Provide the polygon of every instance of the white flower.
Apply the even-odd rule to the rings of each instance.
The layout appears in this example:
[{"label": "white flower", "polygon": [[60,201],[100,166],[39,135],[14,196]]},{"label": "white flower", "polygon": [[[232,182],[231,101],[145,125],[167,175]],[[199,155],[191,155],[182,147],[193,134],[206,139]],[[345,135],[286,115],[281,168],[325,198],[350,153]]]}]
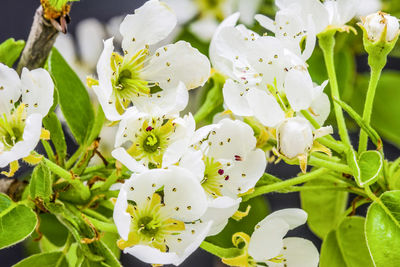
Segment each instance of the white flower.
[{"label": "white flower", "polygon": [[377,12],[382,9],[382,1],[380,0],[364,0],[361,4],[357,6],[357,16],[366,16],[375,12]]},{"label": "white flower", "polygon": [[20,79],[14,70],[0,63],[0,169],[12,162],[28,156],[35,148],[40,138],[42,127],[42,119],[48,112],[53,103],[53,95],[54,85],[50,76],[46,70],[42,69],[37,69],[30,71],[24,68]]},{"label": "white flower", "polygon": [[296,267],[318,267],[319,255],[318,251],[311,241],[302,238],[292,237],[284,238],[288,231],[293,229],[305,223],[307,219],[307,213],[300,209],[283,209],[275,212],[269,215],[259,223],[257,224],[248,244],[248,253],[255,265],[260,266],[262,265],[258,263],[266,264],[271,267],[281,267],[285,266]]},{"label": "white flower", "polygon": [[145,262],[153,264],[171,264],[178,265],[197,249],[206,236],[213,221],[203,223],[199,220],[206,210],[207,202],[204,191],[197,180],[190,172],[182,168],[172,166],[168,169],[151,170],[138,175],[133,175],[122,187],[115,205],[113,218],[121,238],[118,242],[119,248]]},{"label": "white flower", "polygon": [[277,129],[278,151],[286,157],[292,159],[302,155],[307,155],[313,146],[314,140],[327,134],[332,133],[332,127],[330,126],[321,128],[313,132],[313,129],[311,125],[306,119],[299,117],[290,118],[281,123]]},{"label": "white flower", "polygon": [[174,44],[164,46],[151,53],[150,46],[155,45],[167,37],[175,27],[177,20],[175,15],[166,5],[155,0],[149,0],[142,7],[136,10],[135,14],[126,16],[120,27],[120,31],[123,37],[122,44],[124,56],[114,52],[113,39],[109,39],[104,42],[104,48],[97,65],[99,84],[93,86],[107,118],[111,120],[120,120],[125,110],[131,104],[140,106],[142,102],[148,102],[163,96],[163,94],[177,93],[181,81],[189,90],[202,85],[207,81],[210,73],[210,65],[208,59],[197,50],[191,47],[189,43],[181,41]]},{"label": "white flower", "polygon": [[282,41],[276,37],[264,36],[260,37],[255,33],[248,30],[243,26],[234,27],[239,14],[234,14],[223,22],[213,37],[210,48],[210,57],[215,68],[229,77],[226,82],[223,89],[225,104],[237,116],[255,116],[264,126],[275,127],[285,119],[285,110],[284,97],[286,97],[292,109],[296,111],[309,108],[315,99],[319,98],[326,83],[321,86],[314,85],[308,72],[304,60],[286,48]]},{"label": "white flower", "polygon": [[191,113],[182,118],[168,115],[161,115],[141,113],[134,110],[129,110],[120,123],[115,142],[116,149],[111,154],[131,170],[137,172],[142,172],[149,168],[164,168],[178,162],[189,146],[191,137],[193,136],[195,129],[195,123]]},{"label": "white flower", "polygon": [[[266,165],[266,160],[264,152],[260,149],[256,149],[256,139],[250,126],[238,120],[223,119],[216,124],[203,127],[196,131],[193,141],[195,142],[193,148],[202,152],[202,158],[203,164],[199,163],[193,158],[188,159],[184,157],[181,161],[180,166],[188,168],[202,174],[198,178],[208,197],[209,201],[209,208],[206,214],[202,219],[206,221],[211,219],[215,222],[209,235],[214,235],[220,232],[225,226],[230,218],[237,210],[241,201],[239,195],[245,193],[254,187],[265,171]],[[194,165],[204,168],[203,171],[196,169]],[[187,162],[192,162],[191,167],[188,167]]]},{"label": "white flower", "polygon": [[[379,41],[382,37],[384,41],[390,42],[398,36],[399,32],[399,22],[397,18],[385,13],[381,12],[376,12],[378,13],[371,14],[364,18],[362,18],[362,25],[365,29],[368,35],[368,39],[373,42]],[[384,33],[387,36],[383,36]]]},{"label": "white flower", "polygon": [[180,24],[185,24],[191,20],[198,14],[199,18],[189,24],[189,30],[198,37],[205,42],[209,42],[217,28],[220,21],[221,21],[233,13],[239,11],[241,15],[241,21],[248,25],[253,25],[253,18],[257,11],[261,3],[261,0],[219,0],[215,1],[201,0],[165,0],[166,3],[174,10],[177,15],[179,25]]}]

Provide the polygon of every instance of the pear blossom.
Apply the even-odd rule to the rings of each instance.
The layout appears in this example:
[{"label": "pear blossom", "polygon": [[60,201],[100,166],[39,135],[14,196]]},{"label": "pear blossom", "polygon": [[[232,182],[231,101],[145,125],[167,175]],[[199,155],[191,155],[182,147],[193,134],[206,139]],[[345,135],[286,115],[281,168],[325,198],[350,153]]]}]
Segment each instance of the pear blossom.
[{"label": "pear blossom", "polygon": [[197,16],[201,17],[190,23],[189,30],[198,37],[205,42],[209,42],[210,41],[220,22],[233,13],[239,11],[241,15],[241,21],[247,25],[253,25],[253,18],[259,8],[262,1],[260,0],[219,0],[215,1],[203,0],[165,0],[166,3],[176,12],[178,20],[178,24],[182,25],[187,23]]},{"label": "pear blossom", "polygon": [[312,126],[306,119],[299,117],[295,117],[293,118],[289,118],[282,122],[277,128],[277,136],[278,148],[278,152],[287,158],[292,159],[299,158],[302,170],[306,169],[305,168],[308,153],[312,150],[315,143],[315,139],[319,138],[328,134],[332,134],[333,130],[331,126],[323,127],[317,130],[313,130]]},{"label": "pear blossom", "polygon": [[54,84],[50,76],[46,70],[42,69],[37,69],[30,71],[24,68],[20,79],[16,71],[0,63],[0,168],[6,167],[10,163],[29,156],[32,151],[34,150],[40,139],[42,130],[42,120],[47,114],[53,103]]},{"label": "pear blossom", "polygon": [[[223,22],[213,38],[210,48],[211,61],[216,69],[228,76],[223,89],[225,104],[236,116],[253,116],[266,126],[275,127],[285,119],[286,106],[284,99],[285,96],[292,110],[296,112],[310,108],[314,101],[320,98],[327,83],[326,81],[320,86],[314,84],[307,70],[307,66],[304,60],[287,48],[280,39],[270,36],[260,36],[241,25],[235,26],[239,14],[234,14]],[[324,114],[330,108],[328,104],[323,110]]]},{"label": "pear blossom", "polygon": [[[390,42],[394,40],[398,36],[400,31],[399,28],[399,22],[397,18],[385,13],[381,12],[376,12],[378,13],[371,14],[362,19],[362,27],[364,27],[368,35],[368,39],[373,42],[377,42],[383,38],[386,42]],[[385,36],[382,35],[385,34]]]},{"label": "pear blossom", "polygon": [[113,38],[107,39],[104,43],[104,48],[97,65],[97,70],[99,81],[92,86],[104,111],[107,118],[112,121],[120,120],[124,112],[131,104],[139,106],[143,103],[171,94],[178,95],[181,81],[187,89],[192,89],[203,85],[208,79],[210,72],[210,65],[208,59],[188,43],[183,41],[161,47],[152,52],[150,46],[156,45],[170,34],[177,23],[177,19],[173,11],[164,4],[156,0],[151,0],[135,11],[135,14],[126,16],[120,27],[120,32],[123,37],[122,42],[123,55],[114,52]]},{"label": "pear blossom", "polygon": [[[183,157],[180,164],[193,171],[202,174],[197,176],[208,197],[209,203],[209,207],[206,214],[202,219],[206,221],[211,219],[215,221],[209,235],[214,235],[222,231],[231,216],[235,214],[241,201],[239,195],[245,193],[254,187],[265,171],[266,165],[266,160],[265,153],[260,149],[256,149],[256,139],[250,126],[240,120],[223,119],[216,124],[205,126],[197,130],[193,139],[193,149],[201,151],[202,155],[201,159],[203,163],[197,161],[193,157],[189,158]],[[191,168],[187,162],[191,163]]]},{"label": "pear blossom", "polygon": [[294,237],[290,237],[284,238],[288,231],[293,229],[305,223],[307,219],[307,213],[300,209],[284,209],[275,212],[269,215],[255,226],[255,229],[251,236],[248,246],[248,253],[250,257],[250,261],[253,262],[253,266],[262,266],[265,264],[272,267],[281,267],[285,266],[298,267],[317,267],[319,260],[319,254],[317,249],[311,241],[302,238]]},{"label": "pear blossom", "polygon": [[357,8],[357,16],[366,16],[375,12],[382,10],[382,1],[380,0],[364,0],[362,5],[358,5]]},{"label": "pear blossom", "polygon": [[170,264],[179,265],[192,253],[198,248],[206,236],[212,224],[212,221],[204,222],[199,219],[207,209],[207,202],[205,193],[197,179],[188,170],[174,166],[167,169],[153,169],[133,176],[123,184],[115,204],[113,218],[121,238],[117,243],[119,248],[145,262],[153,264]]},{"label": "pear blossom", "polygon": [[111,153],[114,157],[134,172],[142,172],[150,168],[164,168],[177,163],[190,145],[190,140],[194,133],[195,129],[195,124],[192,114],[187,115],[182,118],[171,115],[158,115],[138,112],[134,110],[130,110],[120,122],[118,131],[115,140],[115,150]]}]

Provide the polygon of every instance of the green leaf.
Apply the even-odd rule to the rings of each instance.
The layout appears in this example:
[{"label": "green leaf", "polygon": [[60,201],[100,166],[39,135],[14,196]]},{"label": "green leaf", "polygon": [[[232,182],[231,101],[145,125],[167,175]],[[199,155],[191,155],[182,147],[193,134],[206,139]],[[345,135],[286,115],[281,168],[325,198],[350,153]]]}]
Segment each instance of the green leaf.
[{"label": "green leaf", "polygon": [[44,202],[48,202],[52,193],[52,181],[51,172],[49,168],[44,164],[40,163],[42,164],[37,165],[33,171],[32,176],[30,183],[30,195],[32,199],[36,199],[38,198],[44,201]]},{"label": "green leaf", "polygon": [[45,128],[50,131],[50,137],[53,144],[56,150],[58,157],[58,159],[62,162],[63,162],[67,154],[67,147],[64,134],[61,123],[58,118],[56,114],[53,112],[49,112],[49,114],[44,118],[43,123]]},{"label": "green leaf", "polygon": [[117,243],[120,237],[118,234],[106,232],[103,232],[102,234],[101,241],[105,242],[104,243],[110,250],[115,256],[117,258],[119,258],[121,253],[121,250],[118,248]]},{"label": "green leaf", "polygon": [[378,179],[383,167],[383,161],[382,154],[377,151],[366,151],[362,153],[361,154],[358,162],[360,169],[361,174],[360,179],[360,184],[363,188],[366,184],[367,185],[375,183]]},{"label": "green leaf", "polygon": [[233,247],[232,240],[232,235],[238,232],[243,232],[251,236],[257,223],[259,222],[267,216],[269,212],[269,208],[265,198],[261,196],[252,199],[246,202],[241,202],[239,210],[244,212],[249,204],[251,207],[249,214],[245,217],[239,221],[230,218],[228,223],[222,232],[217,235],[208,237],[206,241],[215,245],[219,247],[226,248]]},{"label": "green leaf", "polygon": [[80,79],[67,63],[56,49],[53,49],[49,56],[47,64],[48,70],[52,76],[59,96],[59,104],[72,133],[79,144],[84,144],[89,136],[94,120],[94,113],[87,90]]},{"label": "green leaf", "polygon": [[37,222],[37,218],[35,213],[29,208],[23,205],[19,205],[11,201],[9,197],[0,193],[0,249],[13,245],[23,240],[29,236],[34,230],[36,226]]},{"label": "green leaf", "polygon": [[87,143],[89,144],[93,142],[99,135],[104,125],[105,119],[105,115],[100,105],[99,104],[95,118],[95,120],[89,136]]},{"label": "green leaf", "polygon": [[358,185],[361,186],[361,172],[357,159],[357,154],[353,148],[351,146],[346,153],[346,157],[348,165],[351,168],[352,172],[353,175]]},{"label": "green leaf", "polygon": [[23,40],[16,41],[12,38],[10,38],[0,44],[0,62],[3,63],[9,67],[12,67],[16,61],[19,57],[23,49],[24,49],[25,43]]},{"label": "green leaf", "polygon": [[[372,127],[377,130],[380,135],[385,139],[395,144],[400,148],[400,137],[399,133],[400,125],[400,106],[398,100],[400,97],[400,91],[397,85],[400,84],[400,72],[392,71],[384,71],[379,81],[377,89],[377,93],[375,97],[371,121]],[[368,87],[369,75],[359,75],[355,89],[356,89],[355,95],[358,96],[351,98],[350,104],[360,115],[363,110],[366,93]]]},{"label": "green leaf", "polygon": [[364,229],[365,218],[355,216],[345,218],[340,224],[336,230],[332,230],[327,236],[322,245],[320,261],[320,267],[372,267],[374,266],[367,247],[365,238]]},{"label": "green leaf", "polygon": [[[335,228],[338,222],[342,217],[347,205],[348,193],[334,190],[307,190],[300,192],[301,206],[308,214],[308,218],[307,222],[310,228],[316,235],[322,239],[333,229]],[[335,183],[325,180],[319,179],[307,182],[304,186],[331,186]]]},{"label": "green leaf", "polygon": [[367,243],[373,259],[377,267],[396,266],[400,266],[400,191],[389,191],[381,195],[378,202],[375,201],[369,208],[366,221],[366,231]]},{"label": "green leaf", "polygon": [[39,229],[42,234],[53,244],[59,247],[63,246],[67,240],[68,232],[64,225],[60,223],[54,215],[47,213],[44,213],[40,214],[40,227]]},{"label": "green leaf", "polygon": [[12,266],[15,267],[68,267],[68,265],[65,259],[65,255],[61,252],[51,252],[47,253],[42,253],[33,255],[25,259],[14,265]]}]

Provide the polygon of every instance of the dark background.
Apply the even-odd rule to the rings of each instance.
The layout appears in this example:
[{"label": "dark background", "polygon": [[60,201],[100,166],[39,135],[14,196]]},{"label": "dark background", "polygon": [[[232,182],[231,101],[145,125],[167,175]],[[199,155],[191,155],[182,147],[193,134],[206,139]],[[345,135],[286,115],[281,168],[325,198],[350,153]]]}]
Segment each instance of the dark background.
[{"label": "dark background", "polygon": [[[39,5],[39,0],[1,0],[0,15],[0,43],[11,37],[17,39],[27,39],[35,10]],[[74,33],[75,25],[80,21],[86,18],[94,17],[102,21],[107,22],[111,17],[133,13],[134,9],[143,4],[145,0],[82,0],[79,2],[74,3],[71,13],[72,21],[68,28],[70,33]],[[300,202],[298,193],[283,194],[272,193],[267,196],[272,212],[284,208],[289,208],[300,207]],[[188,267],[198,267],[221,266],[220,261],[211,255],[200,249],[187,259],[181,266]],[[0,250],[0,267],[7,267],[19,262],[24,256],[24,249],[21,245],[17,245],[4,250]],[[297,175],[299,168],[298,166],[289,166],[282,163],[275,166],[269,165],[267,171],[281,178],[289,178]],[[288,233],[291,236],[300,236],[312,240],[317,247],[320,247],[321,241],[309,230],[307,226],[302,226]],[[149,266],[151,265],[141,263],[129,255],[122,255],[121,259],[123,266]],[[399,155],[399,151],[394,147],[385,143],[385,154],[391,161]],[[363,71],[368,70],[365,57],[358,60],[358,70]],[[389,62],[389,67],[394,68],[400,65],[392,58]],[[360,212],[364,214],[365,210]]]}]

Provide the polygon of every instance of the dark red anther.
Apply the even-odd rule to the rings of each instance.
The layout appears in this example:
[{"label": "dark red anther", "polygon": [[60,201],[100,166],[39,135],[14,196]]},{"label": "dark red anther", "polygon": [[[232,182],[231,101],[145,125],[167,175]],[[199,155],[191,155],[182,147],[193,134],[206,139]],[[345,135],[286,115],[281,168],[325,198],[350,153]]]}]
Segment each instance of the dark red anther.
[{"label": "dark red anther", "polygon": [[153,128],[152,126],[148,126],[146,129],[146,131],[150,131],[154,129]]},{"label": "dark red anther", "polygon": [[225,177],[225,181],[229,180],[229,175],[226,175]]},{"label": "dark red anther", "polygon": [[224,170],[223,169],[219,169],[218,172],[219,175],[223,175],[224,174]]},{"label": "dark red anther", "polygon": [[236,161],[242,161],[242,160],[241,156],[237,155],[234,156]]}]

